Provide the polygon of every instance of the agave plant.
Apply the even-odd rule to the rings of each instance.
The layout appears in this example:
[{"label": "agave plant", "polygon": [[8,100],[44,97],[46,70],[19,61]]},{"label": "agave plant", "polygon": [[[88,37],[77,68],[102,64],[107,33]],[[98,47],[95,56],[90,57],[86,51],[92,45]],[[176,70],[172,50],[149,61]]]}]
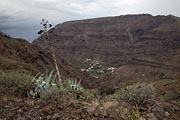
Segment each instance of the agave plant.
[{"label": "agave plant", "polygon": [[76,93],[81,90],[82,90],[82,86],[80,84],[81,81],[78,82],[77,80],[73,80],[69,79],[69,80],[64,81],[64,85],[66,89],[67,87],[67,90],[72,91],[70,92]]},{"label": "agave plant", "polygon": [[56,83],[55,82],[57,74],[55,72],[55,75],[53,69],[50,73],[49,75],[46,71],[46,74],[38,74],[32,79],[32,83],[33,82],[35,86],[33,90],[30,91],[29,95],[33,97],[40,97],[42,93],[46,92],[47,91],[52,87],[56,86]]}]

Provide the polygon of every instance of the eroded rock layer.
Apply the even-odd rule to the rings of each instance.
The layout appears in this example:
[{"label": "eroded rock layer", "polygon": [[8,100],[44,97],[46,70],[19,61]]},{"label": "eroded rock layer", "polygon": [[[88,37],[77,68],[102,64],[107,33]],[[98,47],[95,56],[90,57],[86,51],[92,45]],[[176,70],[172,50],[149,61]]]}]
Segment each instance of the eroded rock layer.
[{"label": "eroded rock layer", "polygon": [[75,61],[83,60],[86,58],[90,58],[98,60],[106,63],[113,64],[130,64],[143,65],[155,67],[171,68],[174,69],[179,70],[180,66],[179,62],[180,37],[180,18],[171,15],[167,16],[152,16],[148,14],[144,14],[140,15],[127,15],[121,16],[92,19],[73,21],[63,23],[56,26],[48,32],[49,38],[45,35],[40,36],[40,37],[32,42],[47,51],[50,51],[51,46],[53,46],[57,54],[62,58],[66,60]]}]

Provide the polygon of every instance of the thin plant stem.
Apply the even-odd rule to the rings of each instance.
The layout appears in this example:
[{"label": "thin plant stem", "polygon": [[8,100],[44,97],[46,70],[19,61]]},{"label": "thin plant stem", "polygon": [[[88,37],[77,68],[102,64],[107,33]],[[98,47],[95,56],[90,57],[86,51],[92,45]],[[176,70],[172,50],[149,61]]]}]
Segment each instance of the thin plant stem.
[{"label": "thin plant stem", "polygon": [[52,54],[55,66],[59,80],[59,84],[62,85],[62,79],[59,69],[56,58],[54,51],[53,46],[51,47],[52,53]]}]

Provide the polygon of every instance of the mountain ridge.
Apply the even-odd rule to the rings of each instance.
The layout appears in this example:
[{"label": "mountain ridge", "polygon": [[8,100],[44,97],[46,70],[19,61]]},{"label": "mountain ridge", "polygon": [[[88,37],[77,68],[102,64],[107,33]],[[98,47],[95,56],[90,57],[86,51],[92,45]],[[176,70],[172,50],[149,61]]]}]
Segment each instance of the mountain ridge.
[{"label": "mountain ridge", "polygon": [[54,28],[49,31],[49,38],[50,39],[46,40],[44,34],[31,43],[39,46],[43,49],[48,51],[49,46],[54,46],[60,56],[66,60],[81,60],[85,58],[91,58],[99,60],[108,63],[113,64],[117,64],[121,63],[121,61],[127,64],[129,60],[133,62],[134,57],[137,60],[138,56],[143,57],[150,57],[154,58],[156,57],[155,53],[162,57],[161,53],[164,54],[169,51],[172,55],[174,48],[177,52],[180,47],[180,34],[179,36],[180,30],[180,18],[171,15],[165,16],[160,15],[156,16],[153,16],[149,14],[144,14],[140,15],[125,15],[113,17],[106,17],[94,19],[90,19],[73,21],[66,22],[58,25]]}]

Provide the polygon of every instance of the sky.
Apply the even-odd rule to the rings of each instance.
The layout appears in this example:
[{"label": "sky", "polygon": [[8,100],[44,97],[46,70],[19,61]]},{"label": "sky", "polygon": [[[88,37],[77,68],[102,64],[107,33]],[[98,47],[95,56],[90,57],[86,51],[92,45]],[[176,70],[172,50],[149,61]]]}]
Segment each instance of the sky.
[{"label": "sky", "polygon": [[42,19],[46,19],[54,26],[60,23],[67,21],[84,19],[102,17],[114,16],[118,16],[128,14],[141,14],[146,13],[154,15],[170,15],[168,14],[174,15],[180,17],[180,0],[0,0],[0,31],[5,33],[13,37],[19,38],[23,38],[29,41],[35,40],[38,36],[37,33],[41,28],[40,23]]}]

